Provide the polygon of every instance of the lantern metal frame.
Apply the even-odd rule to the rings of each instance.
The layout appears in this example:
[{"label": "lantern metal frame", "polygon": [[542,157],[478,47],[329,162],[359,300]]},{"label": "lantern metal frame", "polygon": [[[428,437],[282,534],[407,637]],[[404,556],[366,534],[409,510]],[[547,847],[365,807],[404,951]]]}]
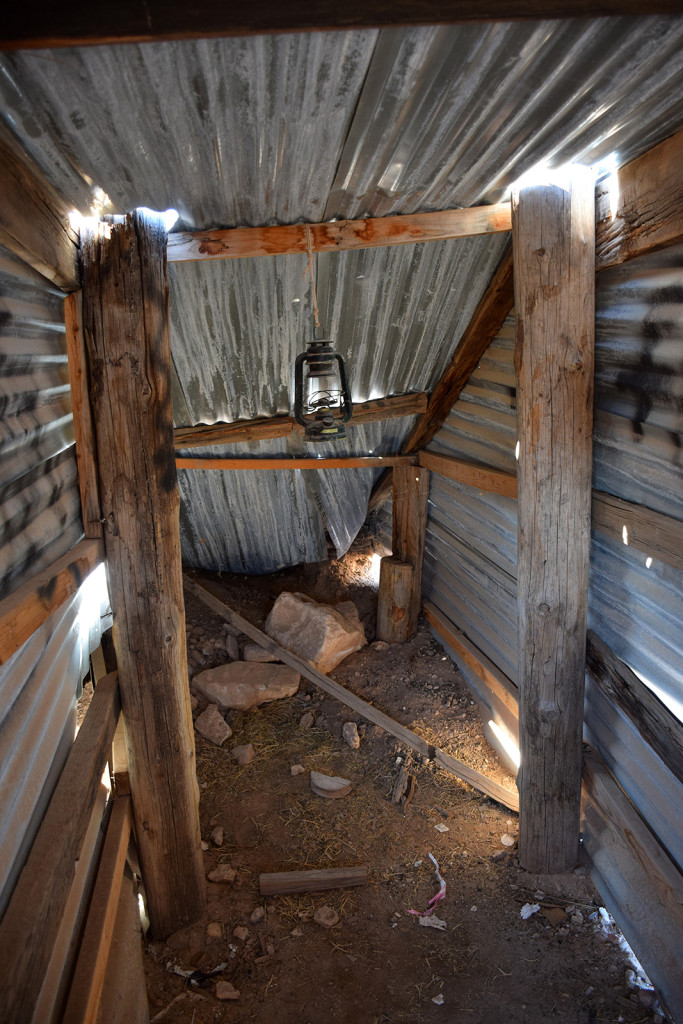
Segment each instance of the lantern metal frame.
[{"label": "lantern metal frame", "polygon": [[[343,425],[351,419],[353,409],[345,365],[342,356],[333,350],[329,341],[323,338],[317,338],[308,343],[307,350],[296,357],[295,366],[295,407],[294,412],[296,421],[304,427],[305,441],[320,442],[344,439],[347,436]],[[325,400],[325,392],[320,392],[321,397],[316,402],[304,401],[304,369],[309,368],[309,376],[317,376],[330,375],[331,364],[335,364],[336,371],[341,386],[338,390],[338,405]],[[305,408],[309,410],[307,419]]]}]

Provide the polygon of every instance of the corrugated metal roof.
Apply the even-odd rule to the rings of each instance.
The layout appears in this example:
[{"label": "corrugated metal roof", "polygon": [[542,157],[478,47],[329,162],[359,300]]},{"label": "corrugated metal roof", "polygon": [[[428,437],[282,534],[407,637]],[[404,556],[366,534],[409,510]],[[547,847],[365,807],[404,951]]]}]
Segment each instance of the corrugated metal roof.
[{"label": "corrugated metal roof", "polygon": [[62,555],[82,537],[80,502],[77,480],[64,331],[63,295],[44,279],[7,251],[0,247],[0,452],[3,468],[0,483],[0,597],[15,589],[27,574],[33,574]]}]

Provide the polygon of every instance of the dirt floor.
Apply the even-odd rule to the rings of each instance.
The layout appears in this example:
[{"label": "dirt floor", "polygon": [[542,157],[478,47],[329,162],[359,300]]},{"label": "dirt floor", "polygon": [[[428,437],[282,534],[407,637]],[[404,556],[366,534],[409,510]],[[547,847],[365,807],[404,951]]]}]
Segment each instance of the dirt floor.
[{"label": "dirt floor", "polygon": [[[506,845],[517,837],[518,817],[421,758],[302,679],[298,694],[248,713],[231,712],[226,716],[234,735],[220,748],[196,736],[202,834],[206,872],[226,863],[237,871],[234,883],[208,883],[207,913],[200,923],[162,942],[147,942],[145,956],[151,1020],[169,1024],[241,1021],[268,1024],[414,1024],[436,1021],[474,1024],[541,1024],[545,1022],[661,1022],[653,993],[634,987],[632,965],[600,911],[600,902],[582,867],[567,876],[533,876],[519,869],[514,848]],[[264,577],[212,576],[212,591],[260,628],[280,591],[297,591],[329,603],[352,599],[359,609],[369,643],[331,673],[339,682],[471,766],[511,788],[515,783],[484,738],[479,713],[459,672],[425,627],[406,645],[374,645],[376,597],[367,554],[349,554],[344,560],[300,567]],[[355,889],[263,899],[259,894],[259,872],[366,864],[369,884]],[[187,601],[189,676],[227,660],[225,624],[203,606]],[[309,781],[311,768],[352,780],[354,789],[343,799],[329,801],[311,793]],[[435,913],[447,924],[444,930],[421,926],[410,910],[424,911],[439,887],[429,855],[435,856],[448,888]],[[403,812],[389,801],[396,777],[403,766],[417,779],[416,794]],[[232,746],[251,742],[257,757],[243,768],[229,757]],[[360,750],[351,749],[340,736],[346,721],[355,721],[361,735]],[[328,930],[313,920],[316,909],[332,907],[340,921]],[[198,986],[174,971],[207,973],[225,962],[223,971]],[[216,982],[229,981],[240,993],[238,1000],[216,999]],[[209,838],[217,825],[225,831],[221,847]],[[526,903],[541,907],[526,920],[520,914]],[[308,711],[315,717],[312,727],[299,724]],[[289,768],[299,763],[306,771],[293,777]]]}]

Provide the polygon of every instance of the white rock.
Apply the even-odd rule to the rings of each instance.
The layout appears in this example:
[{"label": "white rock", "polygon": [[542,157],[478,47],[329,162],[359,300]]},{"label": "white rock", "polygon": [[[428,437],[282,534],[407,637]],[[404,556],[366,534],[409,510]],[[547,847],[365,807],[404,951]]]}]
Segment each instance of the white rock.
[{"label": "white rock", "polygon": [[290,776],[294,777],[305,773],[306,770],[303,765],[296,764],[291,766],[290,767]]},{"label": "white rock", "polygon": [[203,737],[218,746],[221,746],[224,741],[232,735],[232,731],[223,718],[216,704],[210,704],[203,713],[198,716],[194,724],[195,730]]},{"label": "white rock", "polygon": [[335,910],[326,905],[317,909],[314,914],[314,921],[321,926],[327,928],[332,928],[338,923],[339,917]]},{"label": "white rock", "polygon": [[308,662],[321,672],[328,673],[346,657],[366,644],[365,634],[355,605],[350,601],[333,606],[318,603],[305,595],[284,592],[278,598],[266,621],[266,632],[285,648]]},{"label": "white rock", "polygon": [[506,833],[501,836],[501,845],[508,847],[514,847],[516,843],[516,839],[511,835]]},{"label": "white rock", "polygon": [[432,998],[432,1002],[437,1005],[443,1005],[444,1003],[444,998],[443,994],[439,993],[439,994],[433,997]]},{"label": "white rock", "polygon": [[311,790],[317,795],[332,799],[337,799],[346,796],[352,790],[352,785],[351,781],[340,777],[333,777],[325,775],[316,771],[311,771],[310,780]]},{"label": "white rock", "polygon": [[246,643],[243,649],[242,655],[244,662],[254,662],[263,663],[278,662],[280,658],[266,650],[257,643]]},{"label": "white rock", "polygon": [[224,711],[231,708],[247,710],[272,701],[293,695],[297,691],[301,676],[288,666],[240,662],[232,662],[200,673],[193,679],[193,685],[196,690]]},{"label": "white rock", "polygon": [[540,910],[540,906],[537,902],[533,904],[527,903],[520,909],[520,917],[525,920],[529,918]]},{"label": "white rock", "polygon": [[423,927],[427,927],[442,931],[447,929],[447,922],[434,915],[419,917],[418,920],[419,925]]},{"label": "white rock", "polygon": [[349,747],[353,749],[359,749],[360,745],[360,737],[356,723],[352,722],[347,722],[343,724],[342,733],[343,738]]}]

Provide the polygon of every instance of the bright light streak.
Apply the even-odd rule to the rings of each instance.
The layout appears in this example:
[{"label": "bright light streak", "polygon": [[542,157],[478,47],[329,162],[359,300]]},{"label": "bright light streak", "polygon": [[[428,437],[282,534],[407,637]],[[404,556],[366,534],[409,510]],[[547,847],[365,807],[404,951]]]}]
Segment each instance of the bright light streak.
[{"label": "bright light streak", "polygon": [[369,574],[372,581],[377,585],[379,584],[380,574],[380,568],[381,558],[377,553],[373,553],[370,559],[370,570]]},{"label": "bright light streak", "polygon": [[651,556],[648,556],[646,560],[645,564],[648,569],[651,567],[653,560]]},{"label": "bright light streak", "polygon": [[622,528],[622,540],[624,544],[628,546],[629,542],[628,529],[625,523]]},{"label": "bright light streak", "polygon": [[515,452],[515,459],[519,461],[520,447],[520,442],[519,439],[516,443]]},{"label": "bright light streak", "polygon": [[488,724],[497,739],[514,764],[519,767],[521,758],[519,748],[510,734],[494,721],[489,719]]}]

